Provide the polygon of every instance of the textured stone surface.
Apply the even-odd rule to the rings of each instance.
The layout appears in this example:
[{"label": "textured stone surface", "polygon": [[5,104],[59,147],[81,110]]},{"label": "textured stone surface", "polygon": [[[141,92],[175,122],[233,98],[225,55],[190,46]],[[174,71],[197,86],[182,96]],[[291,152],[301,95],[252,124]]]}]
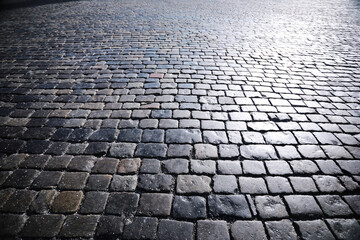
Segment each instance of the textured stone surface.
[{"label": "textured stone surface", "polygon": [[0,239],[54,238],[125,239],[179,239],[264,238],[277,239],[357,239],[360,180],[360,115],[359,110],[360,48],[359,27],[360,5],[351,0],[274,1],[218,0],[177,1],[137,0],[123,0],[53,1],[28,1],[24,4],[6,5],[1,0],[0,41]]}]

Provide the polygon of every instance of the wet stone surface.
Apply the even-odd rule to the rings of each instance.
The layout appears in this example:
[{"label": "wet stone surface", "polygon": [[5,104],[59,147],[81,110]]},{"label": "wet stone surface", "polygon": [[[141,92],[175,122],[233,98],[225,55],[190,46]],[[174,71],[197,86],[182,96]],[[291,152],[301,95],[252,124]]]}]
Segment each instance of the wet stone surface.
[{"label": "wet stone surface", "polygon": [[0,239],[234,239],[334,239],[358,240],[360,236],[360,94],[360,6],[357,1],[347,0],[260,1],[228,0],[168,1],[146,0],[60,1],[32,1],[26,6],[1,7],[0,20]]}]

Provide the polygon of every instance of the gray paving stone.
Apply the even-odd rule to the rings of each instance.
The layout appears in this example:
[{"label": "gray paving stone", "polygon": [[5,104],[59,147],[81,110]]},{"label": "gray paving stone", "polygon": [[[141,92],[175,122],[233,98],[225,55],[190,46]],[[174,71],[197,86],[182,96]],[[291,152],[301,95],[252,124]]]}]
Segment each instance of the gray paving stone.
[{"label": "gray paving stone", "polygon": [[200,159],[208,159],[217,158],[218,156],[218,150],[216,146],[209,144],[195,144],[194,149],[195,147],[195,158]]},{"label": "gray paving stone", "polygon": [[320,196],[316,196],[316,198],[320,205],[325,215],[332,217],[333,216],[343,216],[349,215],[353,214],[349,207],[340,197],[341,196],[333,195],[322,195]]},{"label": "gray paving stone", "polygon": [[346,201],[355,213],[359,215],[360,211],[360,196],[358,195],[350,195],[348,196],[344,196],[345,201]]},{"label": "gray paving stone", "polygon": [[218,239],[225,240],[230,240],[229,229],[228,231],[227,222],[225,221],[217,221],[203,220],[199,220],[197,223],[197,239],[200,240]]},{"label": "gray paving stone", "polygon": [[122,233],[124,225],[123,222],[123,217],[107,215],[102,215],[104,216],[101,216],[97,225],[96,236],[105,237],[103,236],[108,236],[119,235]]},{"label": "gray paving stone", "polygon": [[359,238],[360,236],[360,226],[357,220],[355,219],[328,219],[326,220],[335,234],[338,239],[343,239],[343,240],[347,239],[354,240]]},{"label": "gray paving stone", "polygon": [[239,161],[217,161],[218,165],[218,173],[221,174],[227,174],[231,175],[235,174],[237,175],[242,173],[242,171],[241,166]]},{"label": "gray paving stone", "polygon": [[126,239],[156,239],[157,235],[158,220],[156,218],[144,217],[135,217],[133,221],[129,224],[124,226],[123,238]]},{"label": "gray paving stone", "polygon": [[290,164],[294,172],[294,173],[301,174],[313,174],[319,172],[319,169],[316,164],[312,161],[308,160],[294,160],[296,161],[291,161]]},{"label": "gray paving stone", "polygon": [[198,174],[215,174],[216,172],[216,163],[215,161],[207,160],[191,160],[191,172]]},{"label": "gray paving stone", "polygon": [[279,196],[256,196],[255,199],[256,206],[259,214],[261,218],[265,219],[274,218],[284,218],[288,217],[288,215],[287,211],[283,202]]},{"label": "gray paving stone", "polygon": [[285,132],[266,132],[264,135],[265,140],[267,144],[283,145],[284,144],[297,144],[297,142],[295,138],[291,132],[283,131]]},{"label": "gray paving stone", "polygon": [[163,161],[163,165],[165,172],[170,173],[180,174],[183,173],[188,173],[189,171],[189,161],[185,159],[173,159],[169,160]]},{"label": "gray paving stone", "polygon": [[50,215],[34,215],[30,216],[30,217],[24,226],[20,234],[23,237],[49,237],[47,238],[55,237],[58,233],[59,232],[63,222],[65,218],[65,216],[61,215],[54,214]]},{"label": "gray paving stone", "polygon": [[170,235],[172,239],[177,240],[189,240],[193,239],[193,223],[172,220],[168,220],[164,219],[165,220],[160,220],[160,221],[157,234],[157,238],[160,240],[165,240],[169,238]]},{"label": "gray paving stone", "polygon": [[222,144],[220,145],[219,146],[219,154],[221,158],[229,159],[234,158],[238,158],[239,156],[239,149],[237,145],[233,144]]},{"label": "gray paving stone", "polygon": [[33,200],[36,198],[37,192],[31,190],[21,189],[20,190],[16,190],[7,200],[2,207],[1,211],[3,212],[14,213],[25,213],[28,209]]},{"label": "gray paving stone", "polygon": [[201,133],[200,130],[196,129],[170,129],[166,131],[166,143],[198,143],[202,141]]},{"label": "gray paving stone", "polygon": [[293,172],[290,167],[288,163],[285,161],[279,160],[275,160],[277,161],[267,161],[265,162],[267,169],[270,174],[277,175],[281,175],[292,174]]},{"label": "gray paving stone", "polygon": [[341,183],[336,177],[330,176],[326,176],[316,175],[312,177],[315,181],[318,187],[321,192],[342,192],[346,190],[341,184]]},{"label": "gray paving stone", "polygon": [[189,219],[193,219],[206,218],[206,202],[205,198],[198,196],[175,196],[172,209],[172,216],[176,218]]},{"label": "gray paving stone", "polygon": [[246,177],[239,177],[239,181],[240,191],[241,193],[260,194],[267,194],[268,192],[264,179],[260,178]]},{"label": "gray paving stone", "polygon": [[205,143],[219,144],[220,143],[228,143],[228,139],[225,131],[204,131],[203,134],[203,138]]},{"label": "gray paving stone", "polygon": [[30,211],[36,213],[42,214],[47,213],[50,208],[52,203],[54,199],[58,193],[56,190],[41,190],[38,194],[35,200],[33,201],[32,202],[29,208]]},{"label": "gray paving stone", "polygon": [[315,197],[303,195],[289,195],[284,197],[285,200],[289,207],[291,215],[296,216],[294,217],[309,216],[322,216],[323,214],[319,206],[316,202],[314,198]]},{"label": "gray paving stone", "polygon": [[152,143],[148,143],[144,144],[145,143],[140,143],[139,145],[138,143],[137,149],[135,153],[135,156],[144,157],[165,157],[166,155],[167,149],[167,145],[165,144]]},{"label": "gray paving stone", "polygon": [[238,189],[237,180],[235,176],[223,175],[216,175],[213,177],[213,181],[214,183],[213,188],[214,192],[219,193],[233,193],[237,191]]},{"label": "gray paving stone", "polygon": [[321,149],[319,146],[315,145],[299,145],[298,148],[298,150],[303,157],[313,159],[319,159],[326,158],[325,154]]},{"label": "gray paving stone", "polygon": [[0,229],[1,227],[0,236],[2,236],[6,237],[13,236],[11,237],[18,235],[16,234],[20,231],[27,220],[27,219],[26,215],[10,214],[0,214]]},{"label": "gray paving stone", "polygon": [[206,193],[211,191],[210,182],[211,184],[211,178],[207,177],[207,176],[187,175],[180,175],[177,177],[177,181],[176,192],[181,194],[184,193],[198,193],[196,194]]},{"label": "gray paving stone", "polygon": [[271,240],[276,239],[290,240],[294,240],[298,239],[297,235],[291,221],[287,220],[282,220],[280,221],[273,221],[265,222],[265,225],[268,233]]},{"label": "gray paving stone", "polygon": [[86,237],[88,238],[93,236],[96,228],[97,222],[99,217],[98,216],[90,215],[86,216],[80,215],[71,215],[67,216],[62,228],[59,234],[59,236],[64,237]]},{"label": "gray paving stone", "polygon": [[240,148],[240,152],[242,157],[246,159],[264,160],[269,159],[277,159],[277,156],[274,147],[271,145],[241,145]]},{"label": "gray paving stone", "polygon": [[141,215],[152,216],[169,216],[170,214],[172,202],[172,195],[170,194],[154,193],[142,193],[141,196],[139,206],[137,212],[137,213]]},{"label": "gray paving stone", "polygon": [[162,191],[168,192],[174,187],[172,187],[174,180],[172,176],[171,175],[159,174],[154,175],[152,174],[140,174],[138,180],[138,188],[153,192],[157,192]]},{"label": "gray paving stone", "polygon": [[159,160],[155,159],[143,159],[142,164],[140,168],[140,173],[149,173],[156,174],[160,172],[160,167],[161,165]]},{"label": "gray paving stone", "polygon": [[293,191],[287,178],[281,177],[274,177],[268,176],[266,177],[265,177],[269,191],[271,192],[269,193],[275,193],[279,194],[284,193],[292,193]]},{"label": "gray paving stone", "polygon": [[86,185],[84,189],[86,190],[101,191],[106,191],[110,183],[112,177],[111,175],[101,174],[98,174],[94,175],[90,175],[88,178]]},{"label": "gray paving stone", "polygon": [[95,159],[94,157],[90,156],[77,156],[72,159],[67,167],[69,170],[73,171],[90,172],[94,165]]},{"label": "gray paving stone", "polygon": [[84,188],[86,182],[89,175],[88,173],[82,172],[65,172],[62,177],[58,185],[59,190],[60,189],[69,190],[80,190]]},{"label": "gray paving stone", "polygon": [[133,193],[110,193],[108,201],[106,207],[105,212],[108,214],[119,215],[123,215],[127,216],[127,215],[135,213],[136,210],[138,205],[139,199],[139,194]]},{"label": "gray paving stone", "polygon": [[109,152],[109,156],[114,157],[132,157],[134,153],[136,146],[136,144],[132,143],[113,143],[110,148]]},{"label": "gray paving stone", "polygon": [[276,149],[280,157],[280,159],[288,160],[297,159],[301,159],[301,157],[300,155],[294,146],[276,146]]},{"label": "gray paving stone", "polygon": [[312,221],[295,221],[295,225],[297,225],[301,233],[303,239],[312,239],[316,240],[327,239],[335,239],[331,232],[326,225],[322,220],[314,220]]},{"label": "gray paving stone", "polygon": [[231,234],[233,238],[233,239],[238,240],[243,239],[243,236],[246,236],[246,238],[254,239],[259,240],[263,240],[267,239],[264,228],[261,222],[259,221],[237,221],[232,224],[231,229]]},{"label": "gray paving stone", "polygon": [[244,174],[257,175],[267,174],[266,173],[266,172],[263,162],[259,161],[254,161],[246,160],[242,162],[243,170]]},{"label": "gray paving stone", "polygon": [[223,216],[235,217],[244,219],[248,219],[252,217],[248,204],[244,195],[211,195],[208,197],[208,201],[209,211],[210,215],[214,217],[225,217]]}]

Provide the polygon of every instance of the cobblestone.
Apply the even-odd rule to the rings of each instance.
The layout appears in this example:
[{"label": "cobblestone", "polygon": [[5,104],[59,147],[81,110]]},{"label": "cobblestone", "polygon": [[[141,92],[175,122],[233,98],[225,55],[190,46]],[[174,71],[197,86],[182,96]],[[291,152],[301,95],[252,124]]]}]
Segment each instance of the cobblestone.
[{"label": "cobblestone", "polygon": [[125,0],[57,1],[27,1],[23,4],[6,5],[1,1],[0,36],[0,238],[9,239],[45,238],[136,239],[253,239],[359,239],[360,139],[359,86],[360,72],[359,4],[352,0],[274,1],[216,0],[181,1]]}]

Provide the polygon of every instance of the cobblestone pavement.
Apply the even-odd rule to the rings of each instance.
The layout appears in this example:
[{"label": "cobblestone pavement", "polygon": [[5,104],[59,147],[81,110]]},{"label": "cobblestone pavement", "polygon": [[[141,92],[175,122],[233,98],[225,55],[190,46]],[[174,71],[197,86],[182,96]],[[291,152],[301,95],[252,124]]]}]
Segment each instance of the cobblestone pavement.
[{"label": "cobblestone pavement", "polygon": [[48,238],[191,239],[360,239],[360,146],[360,2],[353,0],[281,0],[277,1],[217,0],[116,0],[110,1],[76,1],[48,4],[2,11],[0,17],[0,238]]}]

